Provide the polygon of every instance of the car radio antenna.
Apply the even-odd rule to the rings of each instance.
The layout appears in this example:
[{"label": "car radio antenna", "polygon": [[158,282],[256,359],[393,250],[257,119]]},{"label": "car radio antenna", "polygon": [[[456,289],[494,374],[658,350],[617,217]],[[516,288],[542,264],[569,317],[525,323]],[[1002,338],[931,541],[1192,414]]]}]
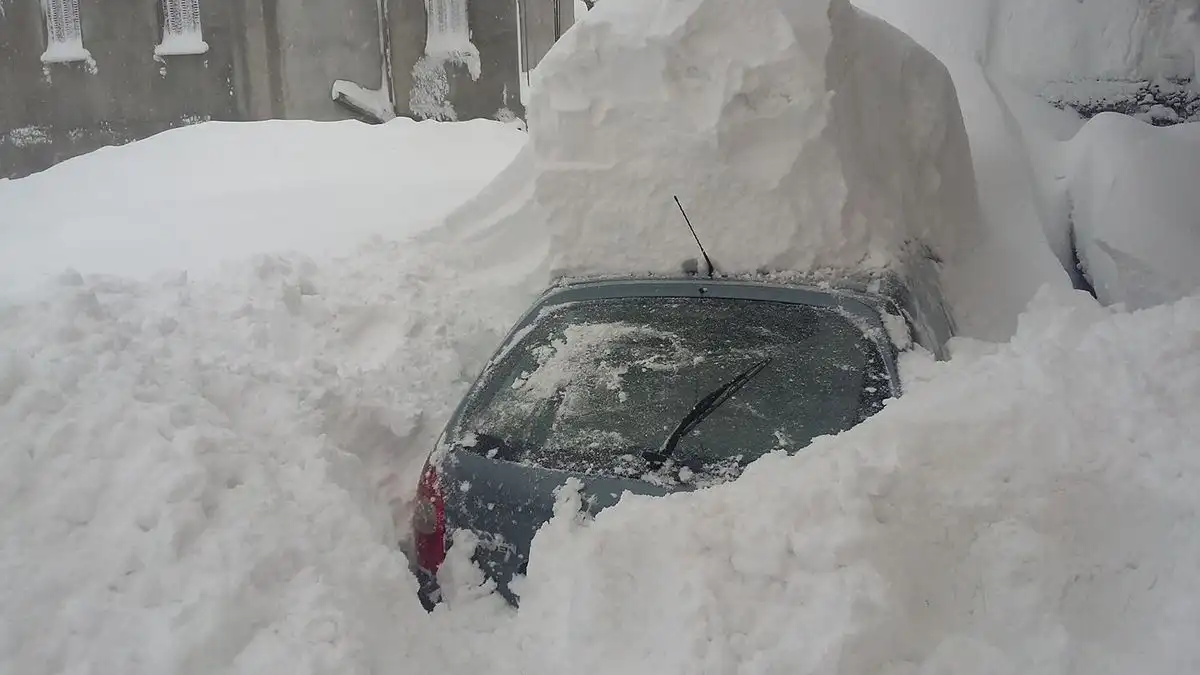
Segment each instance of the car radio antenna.
[{"label": "car radio antenna", "polygon": [[674,200],[678,207],[702,254],[707,267],[707,277],[713,278],[715,269],[713,264],[702,244],[683,207],[678,197],[673,195]]}]

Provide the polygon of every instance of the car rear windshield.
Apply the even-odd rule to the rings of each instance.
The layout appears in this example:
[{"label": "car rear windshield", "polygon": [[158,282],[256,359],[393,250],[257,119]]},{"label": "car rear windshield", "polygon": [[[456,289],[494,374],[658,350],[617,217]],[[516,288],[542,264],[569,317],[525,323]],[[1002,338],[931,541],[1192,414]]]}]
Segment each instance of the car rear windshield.
[{"label": "car rear windshield", "polygon": [[460,428],[471,438],[491,438],[491,455],[502,449],[504,459],[585,473],[636,474],[642,451],[657,449],[700,399],[759,361],[770,358],[767,366],[677,445],[673,457],[679,464],[710,472],[721,467],[734,471],[767,452],[799,450],[817,436],[844,431],[878,410],[891,395],[890,380],[879,346],[848,318],[834,309],[787,303],[723,298],[614,298],[570,303],[547,308],[491,369],[467,405]]}]

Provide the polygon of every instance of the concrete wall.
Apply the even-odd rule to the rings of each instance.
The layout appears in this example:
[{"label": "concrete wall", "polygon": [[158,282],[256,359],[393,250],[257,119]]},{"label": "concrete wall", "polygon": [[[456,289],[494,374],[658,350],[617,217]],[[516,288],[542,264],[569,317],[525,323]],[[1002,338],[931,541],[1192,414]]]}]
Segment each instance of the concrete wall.
[{"label": "concrete wall", "polygon": [[[0,23],[0,135],[0,176],[21,175],[107,144],[124,142],[186,123],[204,119],[238,119],[243,115],[229,86],[234,74],[233,56],[227,47],[237,31],[223,3],[205,2],[203,20],[207,39],[215,46],[208,55],[169,57],[157,62],[152,51],[159,40],[159,10],[155,0],[82,0],[80,10],[85,44],[95,64],[73,63],[44,66],[39,59],[45,48],[45,34],[39,0],[11,0]],[[113,3],[128,6],[114,10]]]},{"label": "concrete wall", "polygon": [[268,53],[278,53],[282,85],[277,95],[281,102],[282,112],[272,116],[321,120],[346,119],[346,111],[332,101],[329,89],[335,79],[351,80],[373,88],[379,86],[381,69],[377,2],[372,0],[260,0],[264,8],[270,8],[274,20],[264,20],[265,30],[271,35],[273,49]]},{"label": "concrete wall", "polygon": [[[205,55],[153,57],[161,29],[161,0],[80,0],[84,43],[94,58],[94,67],[81,63],[43,65],[40,61],[46,40],[39,0],[0,0],[5,10],[0,19],[0,177],[18,177],[103,146],[131,141],[174,127],[206,120],[347,119],[351,113],[331,100],[330,89],[335,79],[349,80],[371,90],[381,86],[384,51],[390,55],[390,74],[397,115],[408,115],[413,66],[424,53],[426,22],[425,0],[386,0],[388,45],[381,51],[378,0],[200,0],[204,37],[210,48]],[[459,119],[497,116],[503,110],[523,118],[519,95],[517,1],[527,5],[524,17],[537,25],[538,57],[554,40],[554,17],[540,14],[567,11],[557,22],[563,30],[570,25],[570,0],[469,0],[468,12],[473,42],[480,52],[481,76],[475,81],[461,68],[449,68],[450,101]]]},{"label": "concrete wall", "polygon": [[521,6],[522,32],[526,42],[522,47],[523,57],[528,63],[526,70],[531,70],[540,61],[566,29],[573,24],[574,0],[520,0]]}]

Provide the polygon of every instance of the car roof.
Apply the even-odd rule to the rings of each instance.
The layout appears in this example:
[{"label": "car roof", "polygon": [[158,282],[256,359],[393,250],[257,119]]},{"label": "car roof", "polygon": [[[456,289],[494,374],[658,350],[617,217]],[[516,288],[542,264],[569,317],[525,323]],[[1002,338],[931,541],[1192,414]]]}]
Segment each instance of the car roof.
[{"label": "car roof", "polygon": [[[736,298],[800,302],[820,301],[818,296],[835,296],[844,300],[855,300],[885,317],[895,317],[908,331],[911,342],[921,346],[938,358],[946,358],[946,343],[955,333],[954,322],[943,301],[935,269],[916,264],[904,275],[888,269],[851,271],[829,270],[814,272],[768,272],[734,275],[719,275],[713,278],[696,275],[663,276],[641,275],[561,277],[545,291],[535,308],[572,296],[605,297],[642,294],[668,296],[699,282],[713,292],[734,293]],[[908,348],[903,339],[893,339],[898,349]]]},{"label": "car roof", "polygon": [[[908,330],[908,322],[894,298],[905,289],[885,279],[845,279],[839,284],[823,281],[816,285],[803,284],[798,278],[728,277],[712,278],[693,276],[685,277],[620,276],[562,279],[547,289],[513,326],[485,367],[478,379],[488,378],[488,373],[550,309],[556,306],[582,301],[627,298],[722,298],[789,303],[828,308],[840,313],[861,328],[865,335],[879,346],[895,394],[903,393],[897,362],[898,351],[906,347],[904,336],[896,336],[896,330]],[[469,392],[459,404],[447,425],[447,431],[457,423],[473,394]],[[442,447],[445,433],[437,446]]]}]

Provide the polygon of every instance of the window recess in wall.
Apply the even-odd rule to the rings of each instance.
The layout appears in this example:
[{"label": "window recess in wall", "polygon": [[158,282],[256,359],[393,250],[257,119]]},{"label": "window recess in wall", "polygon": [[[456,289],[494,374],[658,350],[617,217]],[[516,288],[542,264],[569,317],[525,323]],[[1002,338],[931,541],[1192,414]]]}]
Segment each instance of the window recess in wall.
[{"label": "window recess in wall", "polygon": [[91,62],[91,55],[83,46],[79,4],[79,0],[41,0],[47,36],[47,46],[40,59],[44,63],[64,63],[80,61]]},{"label": "window recess in wall", "polygon": [[163,0],[163,18],[162,41],[155,48],[155,56],[195,55],[207,53],[209,46],[203,39],[199,0]]}]

